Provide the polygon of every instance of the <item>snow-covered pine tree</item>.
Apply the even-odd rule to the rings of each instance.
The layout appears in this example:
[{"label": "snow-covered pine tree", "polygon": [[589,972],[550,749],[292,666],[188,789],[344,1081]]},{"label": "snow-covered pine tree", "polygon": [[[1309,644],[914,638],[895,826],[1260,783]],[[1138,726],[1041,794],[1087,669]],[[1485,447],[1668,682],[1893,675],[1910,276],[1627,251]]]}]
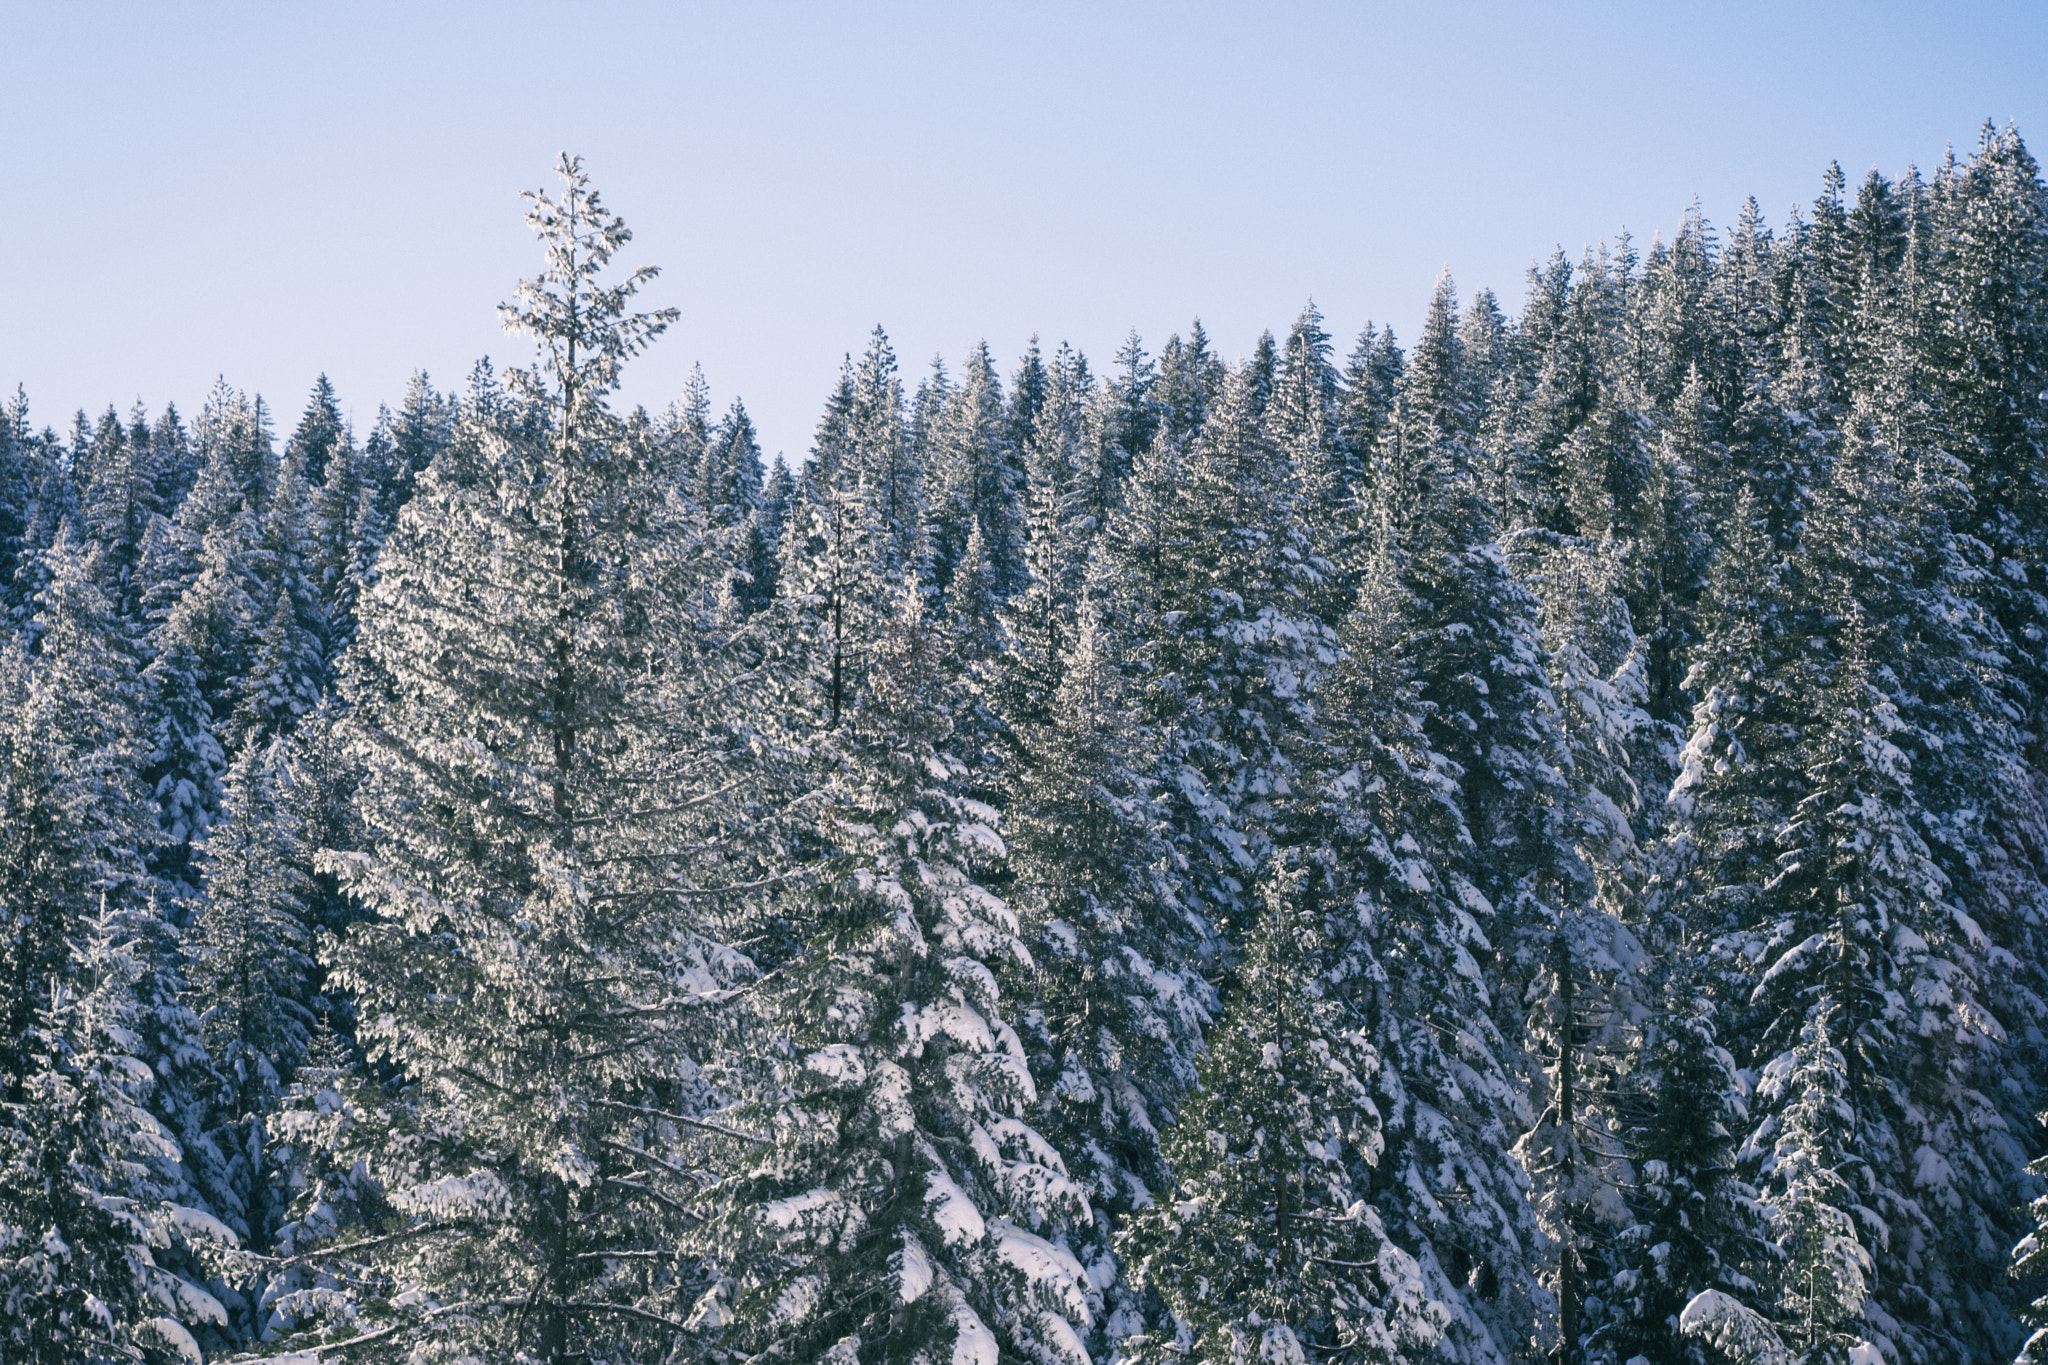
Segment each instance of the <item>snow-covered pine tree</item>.
[{"label": "snow-covered pine tree", "polygon": [[0,898],[4,898],[5,1017],[0,1026],[0,1093],[19,1099],[35,1013],[64,980],[81,917],[107,896],[115,909],[130,910],[147,902],[142,857],[159,835],[137,780],[143,751],[137,715],[139,686],[120,622],[98,584],[92,560],[66,534],[52,549],[50,581],[38,597],[31,656],[25,633],[7,646],[0,720],[0,841]]},{"label": "snow-covered pine tree", "polygon": [[1215,993],[1197,971],[1205,926],[1182,911],[1175,893],[1175,852],[1165,841],[1151,781],[1159,739],[1140,724],[1114,662],[1115,645],[1085,599],[1060,683],[1044,719],[1012,722],[1005,785],[1009,884],[1032,963],[998,970],[1019,1003],[1016,1015],[1039,1095],[1030,1115],[1088,1193],[1095,1226],[1075,1228],[1074,1252],[1088,1269],[1094,1330],[1085,1337],[1099,1358],[1145,1324],[1110,1240],[1115,1223],[1165,1193],[1172,1184],[1159,1155],[1159,1128],[1189,1085]]},{"label": "snow-covered pine tree", "polygon": [[1356,562],[1354,548],[1359,526],[1354,473],[1339,444],[1339,379],[1331,358],[1331,344],[1316,306],[1310,301],[1289,331],[1262,423],[1293,481],[1295,503],[1306,529],[1318,572],[1310,605],[1324,624],[1334,627],[1348,609],[1356,585],[1341,567]]},{"label": "snow-covered pine tree", "polygon": [[1613,1238],[1589,1283],[1591,1358],[1695,1363],[1703,1357],[1681,1339],[1681,1322],[1690,1304],[1710,1294],[1726,1300],[1761,1324],[1771,1291],[1752,1277],[1771,1263],[1763,1248],[1770,1231],[1753,1189],[1736,1175],[1733,1156],[1747,1120],[1746,1089],[1730,1053],[1718,1043],[1714,1002],[1698,972],[1696,950],[1681,942],[1650,969],[1663,975],[1660,1005],[1638,1028],[1633,1073],[1620,1098],[1623,1146],[1637,1179],[1627,1198],[1633,1221]]},{"label": "snow-covered pine tree", "polygon": [[[378,1108],[374,1174],[397,1221],[390,1236],[348,1239],[319,1253],[357,1292],[351,1352],[521,1354],[556,1365],[674,1340],[695,1276],[674,1257],[695,1180],[678,1155],[676,1108],[686,1017],[712,983],[693,905],[721,862],[714,835],[724,799],[745,777],[729,760],[707,611],[723,569],[650,442],[605,407],[621,368],[674,314],[627,311],[650,268],[608,282],[605,268],[630,233],[598,200],[578,159],[564,157],[560,198],[536,192],[529,217],[547,261],[503,315],[540,344],[540,365],[515,375],[523,411],[547,422],[484,425],[473,485],[428,466],[384,551],[350,672],[351,725],[365,770],[357,799],[368,847],[322,854],[323,863],[371,913],[325,953],[335,982],[357,998],[362,1045],[394,1081]],[[344,1321],[293,1311],[314,1346]]]},{"label": "snow-covered pine tree", "polygon": [[1449,1313],[1431,1298],[1420,1266],[1388,1236],[1377,1212],[1353,1184],[1354,1166],[1375,1164],[1381,1152],[1380,1116],[1368,1090],[1380,1058],[1325,991],[1326,942],[1302,891],[1306,873],[1276,866],[1260,884],[1261,911],[1251,927],[1234,992],[1198,1066],[1198,1084],[1183,1102],[1163,1142],[1174,1182],[1128,1222],[1123,1244],[1136,1284],[1158,1295],[1173,1318],[1170,1327],[1123,1342],[1125,1357],[1143,1362],[1185,1360],[1223,1365],[1250,1360],[1300,1365],[1306,1360],[1386,1363],[1426,1352],[1448,1325]]},{"label": "snow-covered pine tree", "polygon": [[[2037,1193],[2028,1207],[2033,1229],[2013,1248],[2010,1275],[2031,1288],[2039,1288],[2048,1282],[2048,1194]],[[2018,1356],[2016,1365],[2039,1365],[2048,1360],[2048,1289],[2044,1291],[2026,1307],[2027,1322],[2035,1329]],[[2048,1182],[2048,1156],[2030,1164],[2029,1171],[2039,1181]],[[2048,1116],[2042,1116],[2041,1124],[2048,1128]]]},{"label": "snow-covered pine tree", "polygon": [[867,690],[818,749],[832,769],[818,832],[829,851],[805,915],[805,945],[758,993],[780,1064],[782,1095],[763,1101],[755,1126],[775,1136],[747,1176],[720,1188],[724,1213],[691,1242],[727,1276],[693,1319],[753,1359],[840,1362],[928,1359],[990,1365],[1008,1357],[1048,1365],[1086,1365],[1087,1274],[1071,1252],[1071,1229],[1091,1229],[1089,1202],[1052,1146],[1024,1118],[1037,1096],[1023,1045],[1006,1018],[993,967],[1006,959],[1029,966],[1014,912],[980,881],[980,868],[1003,853],[994,810],[957,794],[966,769],[949,751],[954,682],[914,581],[900,595]]},{"label": "snow-covered pine tree", "polygon": [[1141,716],[1173,737],[1161,761],[1173,841],[1187,861],[1185,905],[1223,929],[1251,910],[1248,883],[1276,844],[1284,844],[1280,813],[1295,789],[1289,737],[1308,724],[1315,681],[1335,656],[1334,636],[1306,604],[1322,575],[1295,498],[1294,473],[1257,422],[1252,375],[1241,366],[1224,380],[1192,451],[1181,453],[1169,428],[1136,465],[1120,509],[1098,543],[1095,601],[1123,646]]},{"label": "snow-covered pine tree", "polygon": [[223,1200],[214,1209],[253,1250],[269,1249],[277,1213],[269,1207],[270,1183],[261,1163],[266,1139],[262,1123],[305,1055],[315,1020],[307,1004],[312,973],[307,915],[310,853],[298,813],[279,797],[276,750],[245,744],[227,775],[223,823],[210,834],[202,860],[206,896],[184,941],[189,1003],[199,1011],[202,1036],[222,1080],[211,1137],[224,1170],[210,1188]]},{"label": "snow-covered pine tree", "polygon": [[70,463],[46,429],[42,443],[44,454],[34,495],[30,501],[16,552],[16,564],[8,601],[16,628],[29,628],[36,599],[53,576],[48,556],[60,539],[68,537],[73,543],[84,543],[85,535],[76,486],[71,476]]},{"label": "snow-covered pine tree", "polygon": [[1773,1181],[1768,1201],[1779,1255],[1773,1311],[1781,1336],[1795,1343],[1800,1365],[1831,1365],[1850,1360],[1852,1349],[1871,1350],[1862,1337],[1874,1266],[1865,1238],[1883,1228],[1882,1217],[1865,1205],[1857,1177],[1868,1167],[1854,1149],[1854,1132],[1859,1127],[1845,1053],[1833,1046],[1824,1014],[1815,1014],[1802,1029],[1799,1045],[1766,1071],[1759,1083],[1758,1100],[1782,1103],[1771,1155]]},{"label": "snow-covered pine tree", "polygon": [[37,490],[42,482],[44,454],[42,444],[28,426],[28,406],[25,390],[18,386],[16,394],[0,411],[0,624],[11,630],[19,623],[16,613],[22,602],[15,594],[17,571]]},{"label": "snow-covered pine tree", "polygon": [[1210,348],[1206,333],[1198,317],[1192,322],[1187,341],[1174,334],[1162,348],[1154,394],[1161,415],[1157,433],[1186,449],[1206,421],[1211,403],[1229,368]]},{"label": "snow-covered pine tree", "polygon": [[[91,1333],[126,1341],[148,1321],[137,1317],[147,1293],[189,1322],[193,1304],[210,1320],[220,1305],[154,1265],[150,1245],[167,1261],[187,1251],[167,1198],[192,1199],[180,1149],[144,1103],[183,1128],[194,1060],[204,1065],[189,1012],[178,1005],[169,934],[148,894],[143,855],[160,836],[137,777],[143,752],[137,716],[139,685],[125,635],[89,556],[64,533],[50,549],[33,625],[0,653],[0,918],[0,968],[6,972],[4,1035],[0,1037],[0,1102],[8,1147],[0,1212],[10,1293],[27,1331],[42,1334],[34,1359],[92,1359]],[[158,1335],[167,1350],[190,1335],[175,1317]],[[108,1307],[98,1319],[86,1294],[96,1294]],[[218,1226],[196,1212],[183,1225]],[[56,1330],[68,1331],[69,1348],[53,1345]]]},{"label": "snow-covered pine tree", "polygon": [[878,541],[876,551],[885,579],[893,585],[914,574],[929,574],[929,550],[924,533],[927,522],[924,476],[906,430],[903,391],[892,346],[879,324],[853,374],[845,422],[846,457],[865,491]]},{"label": "snow-covered pine tree", "polygon": [[1097,391],[1097,401],[1091,406],[1088,510],[1098,527],[1105,525],[1121,498],[1121,488],[1136,455],[1151,444],[1160,423],[1160,407],[1153,393],[1159,371],[1156,362],[1147,355],[1134,329],[1116,353],[1114,370]]},{"label": "snow-covered pine tree", "polygon": [[427,372],[418,369],[411,375],[397,411],[390,415],[388,425],[389,463],[386,516],[393,515],[412,496],[419,478],[452,443],[456,405],[436,391]]},{"label": "snow-covered pine tree", "polygon": [[145,1107],[156,1074],[135,1055],[141,1040],[137,985],[149,969],[128,938],[128,916],[103,906],[97,913],[73,912],[64,961],[33,1004],[27,1050],[11,1053],[8,1096],[0,1123],[0,1358],[26,1365],[103,1365],[141,1360],[203,1360],[200,1341],[217,1352],[233,1340],[216,1332],[230,1325],[224,1304],[193,1280],[158,1263],[235,1248],[235,1235],[204,1211],[172,1201],[183,1192],[178,1145]]},{"label": "snow-covered pine tree", "polygon": [[798,677],[808,685],[807,694],[796,699],[795,706],[815,724],[830,729],[840,723],[865,686],[870,660],[887,613],[889,575],[876,508],[857,467],[845,456],[843,415],[837,400],[850,396],[851,383],[845,382],[822,422],[813,460],[797,478],[782,537],[774,627]]},{"label": "snow-covered pine tree", "polygon": [[1954,452],[1968,464],[1975,512],[1969,527],[1991,552],[1993,568],[1977,587],[2019,649],[2018,665],[2033,701],[2027,727],[2036,737],[2048,733],[2042,718],[2048,603],[2041,584],[2048,555],[2038,474],[2048,443],[2048,401],[2033,376],[2048,369],[2048,319],[2035,301],[2048,286],[2048,195],[2035,160],[2014,128],[1997,129],[1987,120],[1968,166],[1946,172],[1935,185],[1929,285],[1938,303],[1929,319],[1935,374],[1945,416],[1957,440]]},{"label": "snow-covered pine tree", "polygon": [[196,477],[196,453],[175,404],[166,402],[165,409],[150,429],[151,470],[157,499],[163,515],[174,515]]},{"label": "snow-covered pine tree", "polygon": [[1356,575],[1359,596],[1338,632],[1344,655],[1318,696],[1320,720],[1313,804],[1303,813],[1312,875],[1320,874],[1333,953],[1328,981],[1382,1061],[1373,1085],[1387,1151],[1376,1165],[1354,1163],[1353,1179],[1399,1244],[1418,1260],[1430,1294],[1449,1314],[1439,1353],[1459,1362],[1508,1360],[1534,1330],[1542,1292],[1536,1280],[1539,1237],[1529,1205],[1527,1176],[1508,1151],[1530,1122],[1526,1084],[1513,1074],[1515,1047],[1495,1018],[1499,985],[1493,906],[1472,883],[1472,840],[1461,808],[1459,770],[1430,740],[1423,692],[1436,643],[1432,611],[1417,594],[1418,579],[1389,502],[1390,484],[1374,487],[1375,518]]},{"label": "snow-covered pine tree", "polygon": [[745,524],[763,496],[764,468],[755,427],[742,401],[736,398],[709,438],[697,497],[702,511],[715,525],[732,529]]},{"label": "snow-covered pine tree", "polygon": [[178,573],[145,601],[165,604],[149,640],[155,654],[143,673],[145,717],[152,744],[142,773],[157,802],[159,822],[167,838],[153,854],[152,867],[172,902],[197,893],[197,882],[190,870],[191,854],[220,812],[220,779],[228,766],[221,737],[231,712],[234,684],[247,673],[250,637],[256,626],[255,609],[239,566],[233,528],[211,533],[200,547],[188,582]]},{"label": "snow-covered pine tree", "polygon": [[1000,379],[985,341],[969,351],[959,381],[949,386],[942,409],[935,417],[925,450],[934,585],[949,601],[953,578],[965,556],[968,537],[979,526],[998,592],[1006,596],[1023,582],[1024,520],[1020,498],[1022,477],[1019,454],[1010,444]]},{"label": "snow-covered pine tree", "polygon": [[326,612],[314,578],[319,550],[314,535],[311,499],[296,454],[287,454],[273,475],[274,487],[249,564],[256,603],[267,605],[251,642],[248,670],[236,685],[236,700],[225,727],[231,746],[263,746],[293,728],[298,718],[318,704],[326,673]]},{"label": "snow-covered pine tree", "polygon": [[1404,357],[1389,326],[1375,330],[1370,323],[1362,331],[1345,368],[1339,400],[1335,438],[1347,482],[1354,499],[1362,502],[1370,485],[1371,470],[1392,413]]},{"label": "snow-covered pine tree", "polygon": [[137,602],[136,575],[141,547],[152,518],[161,510],[148,469],[149,454],[148,429],[139,408],[134,426],[140,437],[132,437],[110,405],[95,431],[91,479],[81,490],[81,511],[87,537],[99,549],[103,587],[125,616],[134,616]]},{"label": "snow-covered pine tree", "polygon": [[671,478],[694,499],[703,492],[705,459],[710,446],[712,425],[710,387],[701,363],[693,363],[680,399],[672,401],[655,420],[654,438],[671,470]]},{"label": "snow-covered pine tree", "polygon": [[285,448],[287,457],[297,456],[306,479],[315,486],[325,481],[328,462],[336,448],[347,436],[331,380],[323,373],[316,378],[304,412]]},{"label": "snow-covered pine tree", "polygon": [[310,492],[310,556],[304,567],[318,597],[325,622],[329,658],[338,659],[353,637],[359,589],[357,515],[367,493],[374,500],[367,464],[350,431],[343,430],[330,445],[321,481]]},{"label": "snow-covered pine tree", "polygon": [[1025,447],[1023,579],[1006,605],[1004,641],[1007,648],[994,689],[1000,710],[1008,724],[1044,723],[1075,635],[1076,620],[1094,527],[1089,519],[1083,439],[1086,362],[1064,343],[1053,356]]}]

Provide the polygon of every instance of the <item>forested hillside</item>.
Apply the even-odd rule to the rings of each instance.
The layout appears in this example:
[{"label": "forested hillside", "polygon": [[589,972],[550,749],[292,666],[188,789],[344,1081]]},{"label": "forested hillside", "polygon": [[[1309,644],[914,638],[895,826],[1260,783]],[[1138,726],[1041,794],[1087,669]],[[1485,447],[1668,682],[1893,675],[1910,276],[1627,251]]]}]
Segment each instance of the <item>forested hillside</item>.
[{"label": "forested hillside", "polygon": [[545,264],[502,312],[539,358],[441,390],[424,374],[360,433],[323,377],[295,423],[222,382],[195,413],[114,409],[39,433],[21,396],[0,419],[0,1361],[1097,1363],[1102,1362],[2003,1362],[2048,1320],[2048,586],[2048,191],[2016,132],[1989,127],[1971,157],[1854,185],[1830,168],[1811,207],[1776,225],[1757,211],[1537,265],[1518,317],[1441,279],[1415,337],[1368,325],[1346,351],[1313,306],[1230,361],[1200,328],[1097,362],[1062,344],[1005,366],[983,346],[907,379],[880,328],[846,364],[802,463],[765,465],[744,406],[717,413],[702,375],[661,414],[613,406],[620,371],[673,316],[637,311],[627,234],[571,158],[530,212]]}]

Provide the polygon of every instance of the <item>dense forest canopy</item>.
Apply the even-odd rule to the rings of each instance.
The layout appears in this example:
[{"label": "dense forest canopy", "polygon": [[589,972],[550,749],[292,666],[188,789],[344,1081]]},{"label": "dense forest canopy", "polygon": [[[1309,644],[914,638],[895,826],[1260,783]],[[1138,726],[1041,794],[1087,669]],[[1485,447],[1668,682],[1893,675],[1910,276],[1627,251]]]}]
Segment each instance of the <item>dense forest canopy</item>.
[{"label": "dense forest canopy", "polygon": [[545,261],[501,312],[539,358],[441,392],[423,373],[359,435],[323,377],[294,426],[223,381],[194,413],[109,410],[39,433],[17,395],[0,436],[0,1361],[1097,1363],[1102,1362],[1982,1362],[2048,1356],[2048,1080],[2048,191],[2016,131],[1989,126],[1971,157],[1852,186],[1831,167],[1811,207],[1774,226],[1756,210],[1538,264],[1518,317],[1441,279],[1415,338],[1368,325],[1345,353],[1313,306],[1230,362],[1196,323],[1152,350],[1134,334],[1107,364],[1036,344],[1008,374],[983,345],[908,382],[879,327],[828,395],[808,460],[766,467],[743,404],[716,413],[701,372],[663,413],[613,409],[620,371],[672,317],[636,309],[627,233],[571,157],[529,213]]}]

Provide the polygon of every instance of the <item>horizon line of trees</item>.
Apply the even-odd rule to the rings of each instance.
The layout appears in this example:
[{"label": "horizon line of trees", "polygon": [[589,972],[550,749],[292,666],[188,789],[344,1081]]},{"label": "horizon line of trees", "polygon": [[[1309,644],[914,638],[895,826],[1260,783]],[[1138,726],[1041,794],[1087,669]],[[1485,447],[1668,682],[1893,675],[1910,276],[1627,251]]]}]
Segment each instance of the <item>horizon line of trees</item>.
[{"label": "horizon line of trees", "polygon": [[1851,186],[1832,166],[1812,207],[1774,230],[1750,202],[1724,235],[1694,207],[1671,243],[1618,240],[1536,266],[1519,316],[1440,281],[1414,340],[1368,325],[1343,361],[1314,306],[1231,363],[1196,324],[1151,355],[1133,334],[1101,375],[1072,347],[1031,348],[1006,380],[986,344],[907,383],[881,328],[842,371],[803,465],[766,464],[742,403],[717,418],[701,370],[665,412],[611,410],[620,372],[675,316],[633,311],[650,269],[612,269],[630,235],[570,156],[530,212],[545,265],[501,311],[539,359],[443,395],[422,373],[358,444],[324,375],[281,444],[265,403],[218,384],[189,426],[173,406],[33,432],[18,393],[0,430],[0,1363],[152,1360],[913,1363],[1512,1361],[1892,1365],[2047,1359],[2048,1221],[2048,502],[2048,191],[2017,131],[1989,126],[1972,157]]}]

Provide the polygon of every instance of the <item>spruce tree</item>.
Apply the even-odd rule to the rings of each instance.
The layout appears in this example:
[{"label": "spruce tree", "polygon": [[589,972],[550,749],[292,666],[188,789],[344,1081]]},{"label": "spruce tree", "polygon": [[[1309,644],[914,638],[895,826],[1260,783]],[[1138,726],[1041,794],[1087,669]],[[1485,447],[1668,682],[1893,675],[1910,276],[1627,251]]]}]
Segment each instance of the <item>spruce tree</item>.
[{"label": "spruce tree", "polygon": [[286,456],[296,455],[307,479],[317,485],[325,480],[328,462],[335,448],[345,437],[345,431],[332,383],[324,373],[316,378],[303,415],[286,446]]},{"label": "spruce tree", "polygon": [[1441,1353],[1461,1362],[1506,1359],[1535,1329],[1540,1291],[1535,1278],[1538,1235],[1528,1197],[1528,1177],[1508,1151],[1530,1120],[1526,1082],[1515,1074],[1514,1036],[1500,1024],[1496,906],[1478,889],[1457,766],[1425,730],[1436,617],[1414,559],[1428,554],[1419,524],[1405,537],[1380,484],[1355,605],[1338,630],[1343,653],[1319,699],[1321,720],[1309,849],[1323,880],[1307,883],[1325,905],[1334,952],[1328,980],[1382,1061],[1372,1085],[1387,1149],[1377,1163],[1354,1163],[1353,1178],[1399,1244],[1420,1264],[1430,1296],[1449,1311]]},{"label": "spruce tree", "polygon": [[[689,876],[718,860],[678,861],[714,825],[731,776],[717,777],[721,719],[706,612],[720,574],[699,520],[675,492],[650,441],[606,409],[621,368],[674,314],[627,311],[649,268],[608,283],[604,270],[630,233],[598,200],[578,159],[563,158],[561,197],[536,192],[529,216],[547,263],[503,315],[540,342],[540,366],[514,375],[524,410],[547,415],[545,427],[491,420],[472,436],[483,457],[474,485],[426,466],[382,556],[350,676],[350,724],[364,769],[357,801],[367,848],[324,853],[322,864],[370,913],[324,952],[332,981],[358,1000],[360,1042],[394,1082],[378,1108],[374,1173],[397,1220],[396,1237],[344,1240],[322,1256],[361,1290],[353,1350],[519,1353],[555,1364],[673,1339],[693,1276],[671,1258],[694,1186],[671,1119],[686,1019],[708,983]],[[314,1343],[341,1323],[301,1320]]]},{"label": "spruce tree", "polygon": [[275,1221],[261,1159],[265,1141],[262,1123],[307,1052],[314,1018],[307,1002],[312,974],[306,900],[310,881],[303,823],[278,793],[277,751],[247,745],[228,773],[223,823],[207,841],[204,857],[205,899],[184,942],[191,1004],[199,1010],[202,1036],[223,1080],[217,1115],[229,1168],[220,1183],[235,1202],[217,1210],[253,1248],[268,1247]]},{"label": "spruce tree", "polygon": [[[2034,1228],[2013,1248],[2010,1274],[2017,1280],[2037,1286],[2048,1279],[2048,1193],[2034,1197],[2028,1209]],[[2027,1321],[2036,1329],[2028,1339],[2017,1359],[2017,1365],[2038,1365],[2048,1357],[2048,1291],[2027,1304]],[[2036,1178],[2048,1178],[2048,1157],[2031,1163],[2029,1170]],[[2048,1119],[2042,1119],[2043,1125],[2048,1127]]]},{"label": "spruce tree", "polygon": [[1382,1148],[1380,1116],[1368,1090],[1380,1058],[1324,990],[1325,940],[1302,896],[1303,873],[1277,868],[1260,886],[1262,910],[1250,934],[1235,990],[1198,1066],[1198,1080],[1163,1141],[1175,1181],[1130,1221],[1123,1241],[1136,1284],[1158,1294],[1174,1319],[1170,1330],[1124,1343],[1131,1360],[1391,1362],[1427,1350],[1448,1325],[1449,1313],[1430,1298],[1420,1266],[1388,1236],[1377,1212],[1353,1185],[1353,1164],[1374,1164]]},{"label": "spruce tree", "polygon": [[1086,1338],[1098,1357],[1143,1324],[1142,1311],[1110,1240],[1114,1225],[1168,1191],[1172,1181],[1159,1153],[1159,1131],[1194,1078],[1202,1031],[1214,1011],[1214,990],[1197,972],[1203,927],[1179,905],[1171,872],[1177,854],[1165,839],[1152,780],[1159,737],[1140,723],[1116,666],[1117,644],[1084,600],[1060,682],[1043,719],[1013,721],[1004,782],[1009,878],[1030,965],[1009,964],[1000,974],[1021,1004],[1017,1014],[1038,1094],[1031,1121],[1068,1160],[1073,1176],[1087,1191],[1095,1224],[1076,1228],[1074,1252],[1089,1270],[1093,1332]]},{"label": "spruce tree", "polygon": [[1296,764],[1288,738],[1309,723],[1315,684],[1334,656],[1332,634],[1308,605],[1324,577],[1296,499],[1293,471],[1256,420],[1252,377],[1238,368],[1223,382],[1193,450],[1180,450],[1169,428],[1135,466],[1123,504],[1097,545],[1097,607],[1124,642],[1142,717],[1173,737],[1159,760],[1174,840],[1186,862],[1185,904],[1225,932],[1250,910],[1249,884],[1274,847],[1286,844],[1284,811],[1294,793]]},{"label": "spruce tree", "polygon": [[135,991],[148,968],[131,947],[121,911],[76,913],[58,978],[36,1003],[25,1068],[9,1075],[9,1097],[0,1129],[0,1357],[30,1365],[80,1365],[155,1359],[203,1360],[201,1341],[218,1352],[232,1340],[215,1331],[230,1326],[226,1308],[208,1289],[162,1264],[203,1249],[218,1269],[217,1254],[237,1247],[235,1235],[203,1210],[176,1203],[179,1148],[146,1107],[155,1074],[134,1054],[140,1020]]},{"label": "spruce tree", "polygon": [[826,855],[803,909],[804,944],[761,997],[778,1060],[779,1095],[763,1102],[751,1130],[772,1136],[746,1176],[721,1188],[722,1213],[698,1245],[725,1274],[695,1320],[753,1358],[855,1362],[942,1359],[985,1365],[1007,1358],[1086,1365],[1087,1275],[1072,1253],[1070,1229],[1092,1226],[1087,1195],[1026,1115],[1037,1097],[1024,1045],[1010,1023],[993,968],[1007,961],[1030,965],[1013,910],[983,884],[981,868],[1004,852],[993,810],[958,793],[966,769],[951,751],[953,701],[943,652],[913,583],[885,632],[870,686],[819,749],[831,768],[818,830]]}]

